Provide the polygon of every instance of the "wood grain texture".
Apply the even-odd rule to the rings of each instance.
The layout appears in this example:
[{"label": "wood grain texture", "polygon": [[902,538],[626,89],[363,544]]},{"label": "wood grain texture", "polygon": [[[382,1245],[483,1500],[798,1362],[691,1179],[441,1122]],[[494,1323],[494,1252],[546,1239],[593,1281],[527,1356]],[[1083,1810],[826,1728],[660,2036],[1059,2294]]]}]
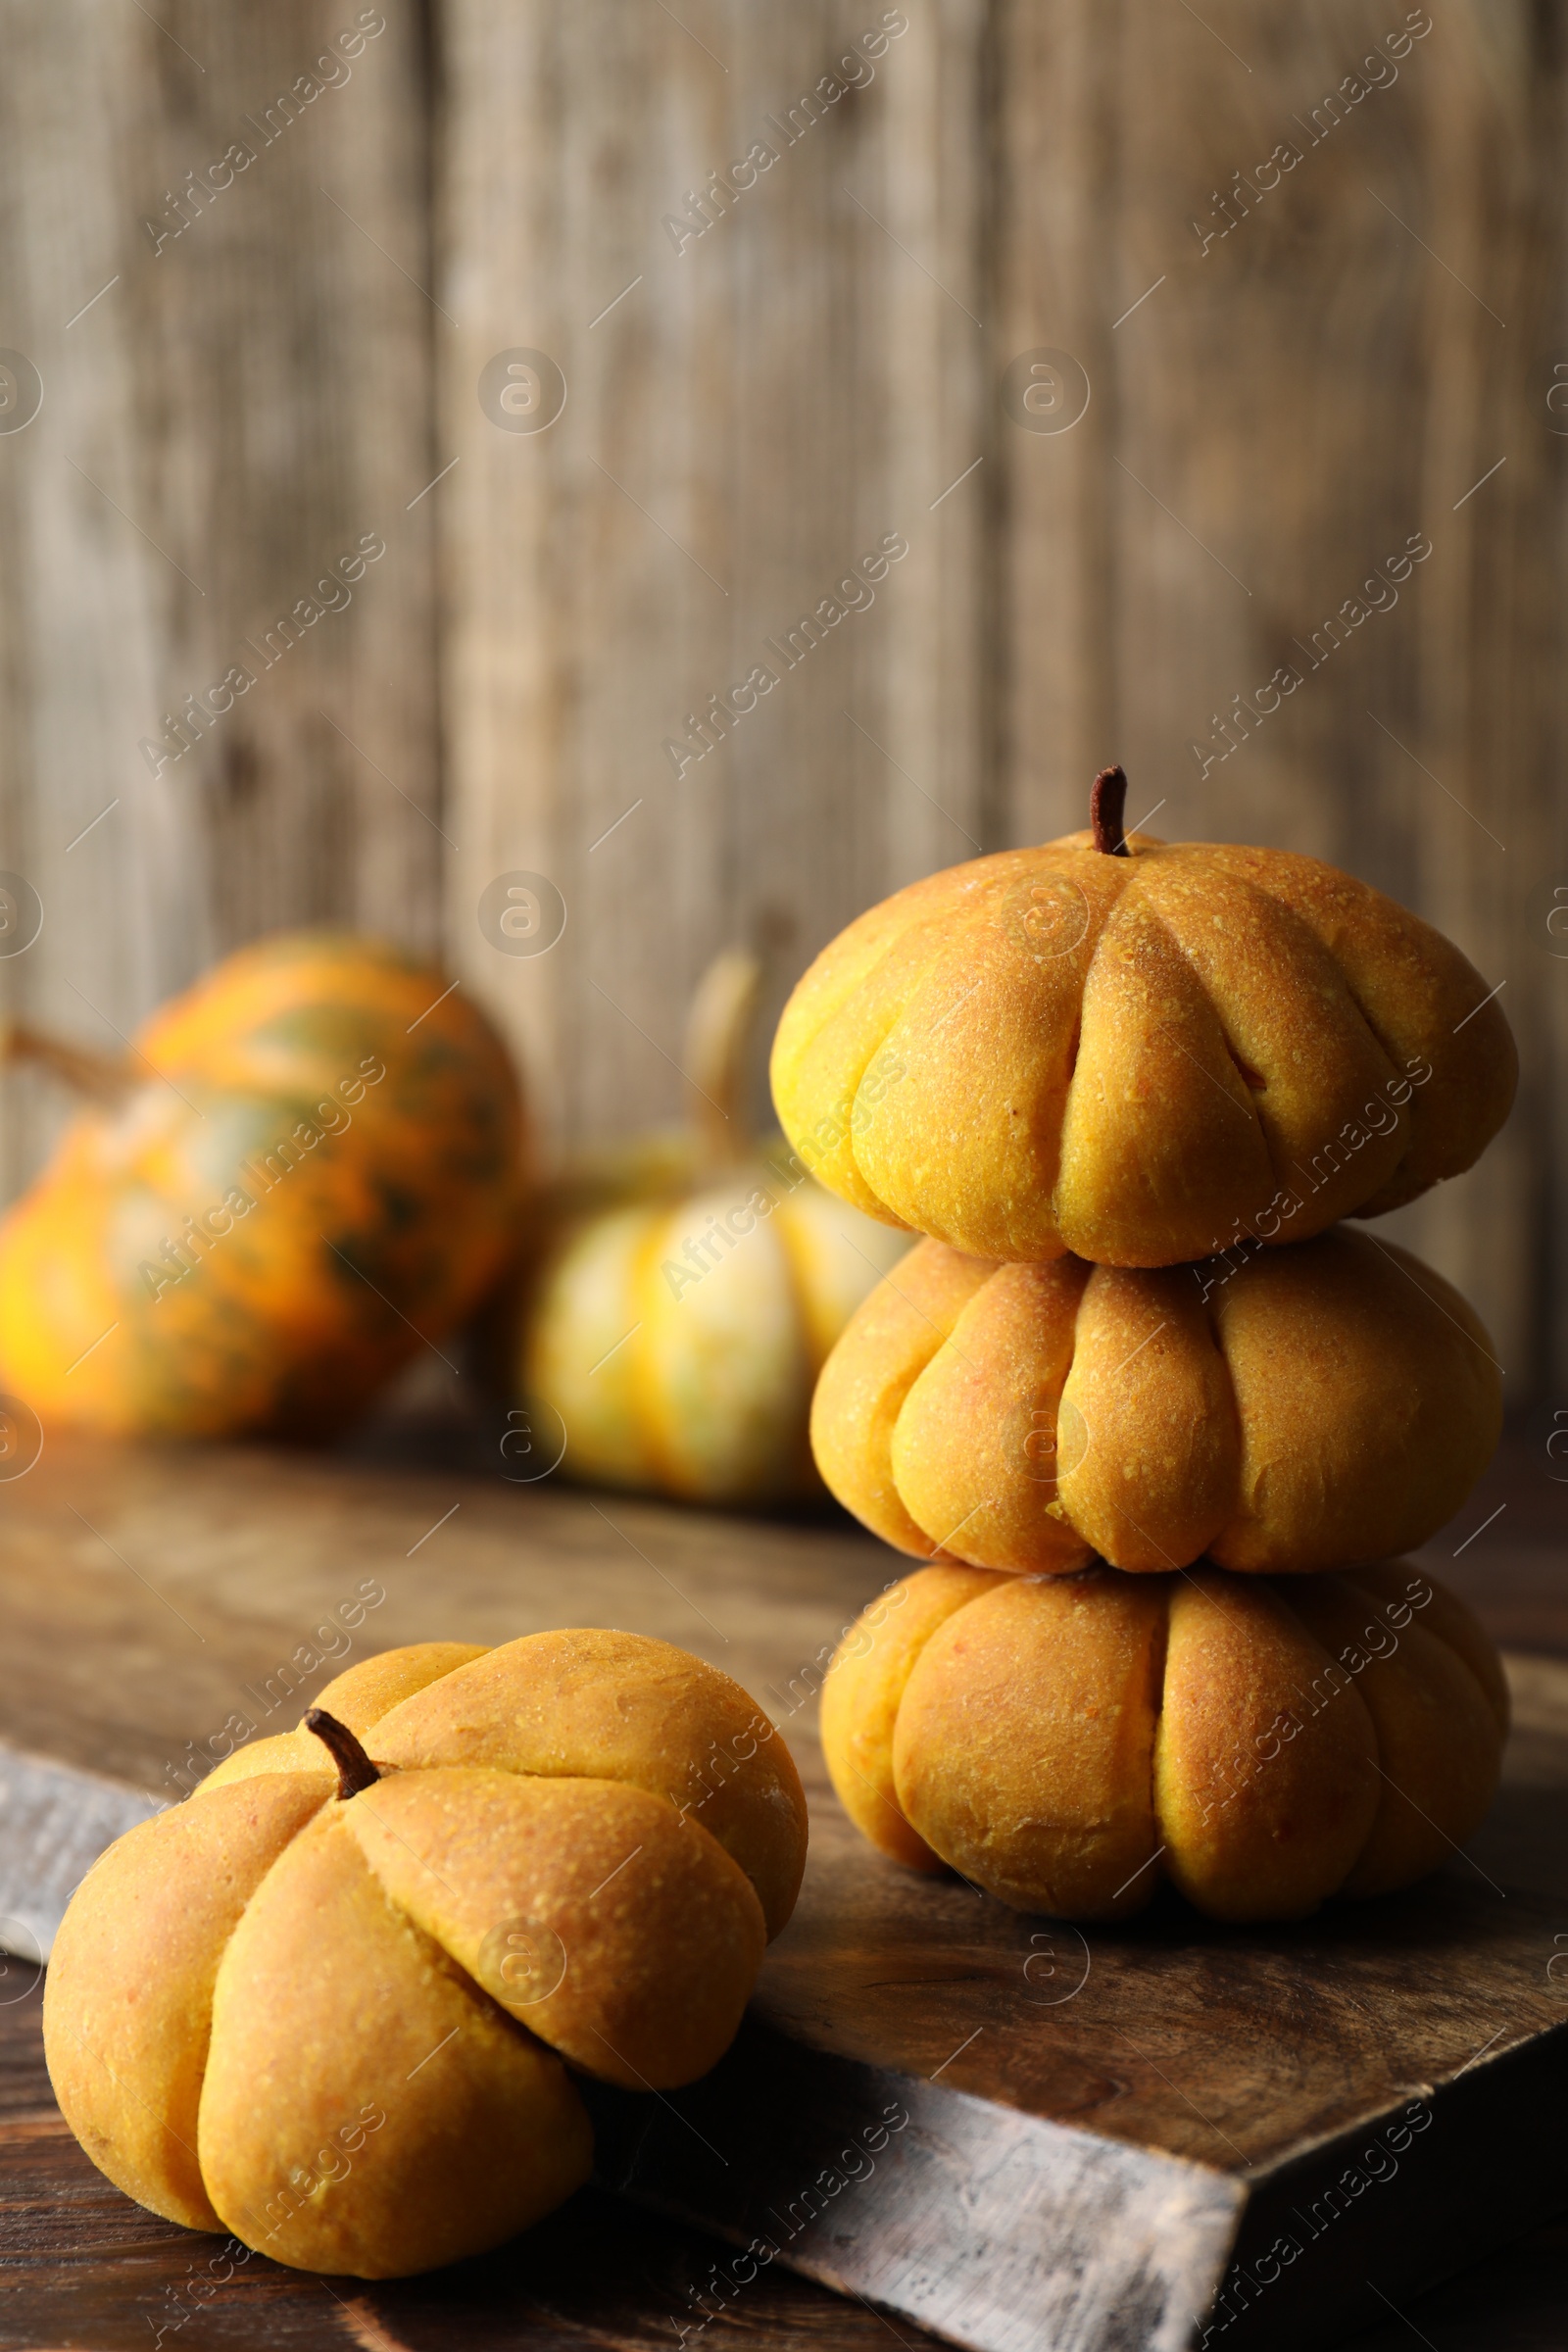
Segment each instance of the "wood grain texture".
[{"label": "wood grain texture", "polygon": [[[813,1844],[800,1909],[767,1957],[746,2034],[712,2078],[668,2102],[597,2095],[601,2177],[739,2243],[765,2235],[777,2260],[990,2352],[1051,2335],[1068,2346],[1182,2345],[1239,2238],[1239,2318],[1215,2341],[1303,2344],[1376,2316],[1368,2275],[1402,2304],[1438,2276],[1548,2212],[1560,2194],[1568,2044],[1555,1936],[1568,1888],[1559,1829],[1568,1759],[1568,1687],[1560,1665],[1526,1659],[1515,1674],[1520,1719],[1503,1796],[1469,1853],[1406,1895],[1262,1934],[1214,1930],[1168,1896],[1128,1929],[1083,1933],[1006,1912],[953,1879],[922,1880],[867,1852],[831,1799],[810,1727],[823,1669],[840,1629],[899,1563],[879,1545],[833,1523],[744,1523],[618,1497],[612,1505],[461,1473],[234,1449],[152,1451],[62,1444],[0,1494],[0,1727],[9,1745],[156,1795],[177,1795],[205,1752],[289,1724],[343,1659],[415,1638],[506,1639],[555,1622],[611,1623],[674,1639],[738,1675],[780,1724],[808,1783]],[[1300,2242],[1290,2301],[1246,2280],[1282,2231]],[[1396,2168],[1313,2230],[1310,2218],[1348,2166],[1387,2168]],[[721,2258],[713,2309],[747,2305],[730,2255]],[[1390,2141],[1414,2101],[1431,2124]]]},{"label": "wood grain texture", "polygon": [[[453,799],[453,940],[462,968],[521,1042],[559,1132],[573,1136],[666,1115],[677,1103],[680,1024],[691,983],[715,949],[739,938],[769,960],[765,1020],[813,950],[871,899],[980,845],[981,496],[975,479],[941,496],[983,454],[977,72],[983,13],[973,0],[920,6],[837,99],[812,96],[881,11],[845,0],[768,11],[700,2],[689,11],[524,5],[506,14],[456,0],[443,12],[451,120],[442,183],[443,300],[461,322],[443,363],[442,458],[461,458],[442,505],[449,612],[447,745]],[[570,910],[561,946],[541,958],[505,958],[477,933],[473,906],[490,876],[512,868],[546,870]],[[567,405],[548,431],[501,431],[483,413],[474,387],[492,354],[541,347],[565,374]],[[789,636],[891,532],[909,549],[809,646]],[[695,722],[760,663],[778,681],[707,751]],[[697,233],[696,196],[760,141],[775,158]]]},{"label": "wood grain texture", "polygon": [[[418,11],[411,7],[217,11],[196,0],[112,14],[71,4],[20,13],[9,28],[0,173],[6,342],[26,352],[44,381],[43,409],[24,430],[0,435],[0,520],[9,554],[0,601],[0,864],[26,875],[45,906],[38,945],[0,965],[6,1008],[107,1047],[219,951],[274,926],[341,919],[434,946],[441,892],[429,500],[405,511],[431,475],[428,268],[427,139]],[[7,1080],[4,1180],[14,1190],[62,1113],[58,1096],[31,1079]],[[168,725],[237,664],[254,679],[225,711],[180,738]],[[318,593],[318,582],[369,533],[387,550],[356,579]]]},{"label": "wood grain texture", "polygon": [[[680,1004],[705,956],[729,935],[762,945],[781,986],[851,912],[918,871],[1079,823],[1094,769],[1125,758],[1137,807],[1172,835],[1268,841],[1340,860],[1438,921],[1507,995],[1528,1069],[1515,1121],[1480,1167],[1393,1225],[1476,1299],[1521,1396],[1564,1365],[1542,1275],[1559,1256],[1544,1202],[1562,1161],[1555,1102],[1565,1014],[1547,920],[1568,842],[1551,780],[1564,743],[1563,688],[1547,633],[1563,593],[1563,447],[1545,406],[1563,230],[1547,190],[1563,117],[1560,7],[1458,8],[1416,38],[1371,0],[1308,12],[923,4],[858,89],[677,254],[662,226],[862,28],[841,8],[758,12],[715,0],[683,18],[516,11],[504,29],[462,2],[446,11],[453,111],[440,239],[450,307],[463,318],[442,392],[443,453],[466,453],[446,500],[448,760],[465,848],[454,867],[453,931],[465,966],[540,1066],[560,1133],[627,1124],[673,1107]],[[864,534],[904,529],[912,552],[878,596],[676,781],[662,747],[836,578]],[[475,936],[472,906],[485,879],[514,865],[551,871],[574,911],[561,949],[542,961],[505,961]],[[480,367],[510,340],[548,345],[572,388],[560,423],[538,438],[487,430],[473,391]],[[1069,430],[1024,430],[1005,371],[1035,350],[1065,350],[1088,376],[1089,407]],[[1431,552],[1388,587],[1363,587],[1414,536]],[[1277,672],[1294,684],[1261,717],[1256,699]]]},{"label": "wood grain texture", "polygon": [[[1557,1259],[1540,1204],[1559,1166],[1552,1094],[1564,1007],[1544,924],[1564,864],[1562,676],[1541,630],[1561,600],[1563,448],[1544,408],[1563,250],[1544,162],[1562,135],[1562,18],[1555,8],[1447,11],[1402,55],[1362,70],[1406,14],[1352,0],[1306,12],[1007,6],[995,11],[998,201],[989,249],[997,282],[998,361],[1043,344],[1073,351],[1094,385],[1084,421],[1058,436],[998,423],[1000,811],[1005,837],[1025,841],[1078,822],[1085,777],[1111,757],[1129,765],[1135,812],[1164,802],[1153,828],[1179,837],[1260,840],[1343,862],[1452,935],[1504,998],[1529,1071],[1512,1123],[1477,1170],[1380,1227],[1429,1256],[1479,1304],[1519,1396],[1562,1364],[1562,1316],[1546,1312],[1532,1258]],[[1396,590],[1362,585],[1415,532],[1433,551]],[[1260,719],[1257,691],[1293,669],[1299,681]],[[1354,597],[1383,608],[1326,634],[1324,624]]]},{"label": "wood grain texture", "polygon": [[108,1844],[158,1810],[158,1799],[98,1773],[0,1745],[0,1808],[6,1828],[0,1851],[0,1948],[12,1954],[21,1967],[46,1959],[73,1892]]},{"label": "wood grain texture", "polygon": [[[55,2110],[43,2063],[37,1987],[0,2009],[0,2321],[14,2352],[139,2352],[157,2333],[191,2352],[569,2352],[585,2343],[635,2352],[665,2352],[698,2308],[712,2312],[700,2339],[714,2352],[865,2352],[896,2337],[918,2352],[939,2339],[772,2265],[725,2309],[712,2302],[713,2278],[731,2251],[722,2242],[591,2190],[497,2255],[429,2278],[371,2286],[318,2280],[260,2260],[226,2278],[232,2244],[189,2233],[133,2207],[91,2166]],[[1360,2352],[1401,2352],[1416,2326],[1439,2352],[1560,2352],[1562,2278],[1568,2259],[1568,2219],[1512,2245],[1356,2339]]]},{"label": "wood grain texture", "polygon": [[[1477,1172],[1400,1215],[1396,1227],[1474,1298],[1522,1395],[1568,1372],[1558,1236],[1568,1023],[1551,892],[1568,884],[1562,671],[1551,633],[1564,592],[1563,443],[1547,405],[1565,240],[1551,173],[1563,129],[1563,0],[1458,6],[1391,60],[1406,11],[1344,0],[1307,12],[916,0],[873,58],[874,5],[484,8],[391,0],[350,73],[270,130],[267,112],[354,23],[289,3],[249,17],[193,0],[102,24],[74,1],[18,21],[4,103],[5,333],[42,371],[43,411],[0,445],[0,520],[13,556],[0,605],[0,861],[30,876],[48,911],[39,945],[0,969],[7,1006],[106,1041],[217,949],[270,925],[343,915],[447,949],[525,1052],[558,1139],[636,1125],[677,1105],[680,1019],[693,976],[726,939],[764,949],[773,1009],[811,952],[864,905],[922,870],[1077,821],[1089,774],[1115,754],[1170,833],[1283,842],[1343,860],[1446,926],[1506,996],[1527,1066],[1516,1119]],[[549,956],[502,956],[476,921],[480,889],[515,869],[549,872],[566,898],[567,931]],[[547,349],[565,375],[566,407],[545,433],[502,431],[477,396],[486,363],[516,347]],[[1043,346],[1074,354],[1092,396],[1070,431],[1024,431],[1002,395],[1009,363]],[[366,531],[389,552],[270,668],[265,635]],[[156,776],[137,747],[248,653],[257,684]],[[791,662],[788,635],[889,531],[909,544],[865,604]],[[31,1167],[59,1107],[34,1077],[9,1080],[4,1183]],[[1414,532],[1433,553],[1333,646],[1323,628]],[[239,140],[255,158],[155,252],[173,195]],[[706,750],[696,721],[762,661],[778,682]],[[805,101],[859,43],[858,87]],[[1257,689],[1294,667],[1301,682],[1259,720]],[[775,158],[747,187],[731,170],[761,139]]]},{"label": "wood grain texture", "polygon": [[[37,1991],[0,2009],[0,2325],[11,2352],[140,2352],[154,2341],[189,2352],[579,2352],[583,2344],[666,2352],[725,2251],[717,2240],[660,2221],[591,2189],[500,2252],[424,2278],[375,2284],[301,2275],[260,2257],[236,2260],[235,2241],[185,2231],[132,2205],[94,2169],[57,2114],[44,2066]],[[869,2310],[781,2269],[762,2276],[738,2314],[715,2314],[703,2337],[713,2352],[864,2352],[888,2342],[887,2323]],[[920,2352],[936,2340],[905,2324],[900,2333]]]}]

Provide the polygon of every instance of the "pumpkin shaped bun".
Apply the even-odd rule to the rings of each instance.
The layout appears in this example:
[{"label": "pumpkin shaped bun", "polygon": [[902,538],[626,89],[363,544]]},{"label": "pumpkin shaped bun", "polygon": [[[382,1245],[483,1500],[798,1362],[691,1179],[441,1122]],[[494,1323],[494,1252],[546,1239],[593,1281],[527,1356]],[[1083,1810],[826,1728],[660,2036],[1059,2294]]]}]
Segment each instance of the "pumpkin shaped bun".
[{"label": "pumpkin shaped bun", "polygon": [[221,2230],[294,2267],[373,2278],[408,2275],[490,2248],[550,2211],[588,2177],[593,2132],[569,2070],[629,2088],[672,2088],[708,2071],[734,2036],[766,1942],[789,1918],[804,1867],[807,1812],[794,1763],[766,1718],[732,1680],[666,1642],[602,1630],[538,1633],[494,1650],[431,1642],[371,1657],[330,1683],[298,1731],[240,1748],[179,1805],[131,1830],[107,1851],[73,1895],[48,1967],[43,2028],[51,2076],[66,2120],[102,2172],[144,2206],[193,2229]]},{"label": "pumpkin shaped bun", "polygon": [[483,1015],[437,970],[376,940],[331,933],[277,936],[231,956],[144,1024],[123,1061],[61,1046],[26,1029],[11,1032],[10,1053],[41,1060],[96,1099],[73,1122],[48,1167],[0,1223],[0,1379],[40,1416],[115,1433],[205,1438],[260,1431],[318,1438],[341,1427],[422,1345],[439,1343],[478,1301],[514,1246],[523,1150],[522,1103],[506,1051]]},{"label": "pumpkin shaped bun", "polygon": [[917,882],[858,917],[814,960],[784,1009],[771,1060],[774,1099],[787,1138],[822,1183],[861,1208],[989,1259],[1043,1260],[1070,1251],[1102,1265],[1162,1266],[1198,1259],[1252,1236],[1272,1246],[1302,1241],[1347,1214],[1378,1215],[1470,1166],[1504,1120],[1514,1093],[1517,1055],[1496,997],[1455,947],[1373,889],[1307,856],[1226,845],[1175,844],[1120,829],[1125,777],[1115,768],[1097,780],[1094,828],[1042,846],[985,857]]},{"label": "pumpkin shaped bun", "polygon": [[822,1748],[841,1802],[869,1842],[894,1859],[926,1871],[949,1865],[1012,1907],[1084,1920],[1122,1918],[1143,1908],[1167,1879],[1200,1911],[1229,1923],[1306,1917],[1332,1894],[1369,1896],[1406,1886],[1444,1861],[1479,1825],[1496,1786],[1508,1718],[1507,1688],[1493,1644],[1459,1601],[1406,1561],[1276,1584],[1216,1571],[1134,1578],[1107,1568],[1042,1580],[941,1565],[917,1571],[876,1600],[842,1642],[821,1692]]},{"label": "pumpkin shaped bun", "polygon": [[1152,1270],[1093,1267],[1072,1256],[1041,1264],[980,1260],[924,1240],[858,1309],[824,1368],[812,1405],[812,1442],[824,1479],[838,1499],[898,1549],[1000,1570],[1071,1572],[1097,1555],[1124,1570],[1183,1567],[1202,1555],[1228,1569],[1278,1573],[1338,1568],[1420,1544],[1459,1509],[1493,1453],[1501,1428],[1501,1378],[1484,1327],[1458,1293],[1407,1251],[1342,1228],[1288,1250],[1238,1252],[1195,1266]]}]

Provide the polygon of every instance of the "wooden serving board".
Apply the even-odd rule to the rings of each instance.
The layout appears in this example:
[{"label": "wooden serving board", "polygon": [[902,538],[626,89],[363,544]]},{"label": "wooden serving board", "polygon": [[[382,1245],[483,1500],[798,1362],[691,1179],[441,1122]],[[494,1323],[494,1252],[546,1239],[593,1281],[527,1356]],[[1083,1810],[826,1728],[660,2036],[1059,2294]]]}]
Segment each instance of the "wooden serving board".
[{"label": "wooden serving board", "polygon": [[813,1694],[840,1629],[903,1563],[843,1524],[744,1522],[440,1469],[235,1450],[144,1450],[54,1442],[28,1476],[0,1485],[0,1938],[23,1954],[46,1945],[71,1887],[108,1838],[190,1783],[193,1745],[286,1727],[345,1661],[428,1637],[499,1642],[553,1624],[614,1624],[677,1641],[738,1676],[776,1717],[812,1799],[812,1853],[797,1916],[771,1950],[740,2041],[705,2082],[666,2099],[594,2091],[601,2179],[615,2189],[714,2230],[737,2249],[684,2324],[693,2334],[777,2260],[984,2352],[1171,2352],[1190,2343],[1319,2347],[1568,2203],[1568,1665],[1514,1658],[1519,1723],[1498,1806],[1469,1851],[1412,1893],[1265,1934],[1216,1930],[1168,1896],[1129,1928],[1079,1930],[1017,1916],[954,1880],[924,1881],[875,1857],[851,1831],[828,1791],[815,1742]]}]

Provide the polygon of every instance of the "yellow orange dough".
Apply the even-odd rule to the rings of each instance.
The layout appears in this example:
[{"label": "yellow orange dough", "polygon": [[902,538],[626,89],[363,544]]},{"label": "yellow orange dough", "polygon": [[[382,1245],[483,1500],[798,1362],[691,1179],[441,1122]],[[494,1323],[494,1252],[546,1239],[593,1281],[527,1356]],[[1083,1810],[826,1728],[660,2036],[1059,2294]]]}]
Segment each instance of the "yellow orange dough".
[{"label": "yellow orange dough", "polygon": [[1035,1264],[969,1258],[931,1239],[920,1243],[860,1305],[826,1362],[812,1402],[811,1439],[822,1476],[839,1500],[899,1549],[1035,1574],[1075,1570],[1097,1555],[1124,1570],[1162,1571],[1205,1556],[1227,1569],[1277,1573],[1338,1568],[1420,1544],[1459,1508],[1494,1451],[1501,1424],[1501,1379],[1484,1327],[1455,1290],[1405,1250],[1342,1228],[1293,1249],[1156,1271],[1089,1266],[1075,1257]]},{"label": "yellow orange dough", "polygon": [[1518,1070],[1509,1026],[1485,980],[1442,935],[1366,885],[1307,856],[1129,835],[1126,856],[1104,854],[1087,830],[1038,847],[985,857],[917,882],[858,917],[815,958],[784,1009],[771,1058],[774,1101],[789,1141],[819,1181],[868,1212],[995,1260],[1048,1260],[1068,1250],[1101,1264],[1158,1267],[1200,1258],[1252,1235],[1272,1245],[1302,1241],[1348,1213],[1378,1215],[1470,1166],[1504,1120]]},{"label": "yellow orange dough", "polygon": [[350,1757],[342,1778],[323,1738],[304,1729],[239,1749],[183,1803],[127,1833],[95,1865],[69,1905],[48,1969],[43,2026],[51,2077],[66,2119],[101,2171],[147,2207],[189,2228],[220,2230],[293,2267],[372,2278],[407,2275],[487,2249],[546,2214],[588,2176],[593,2132],[567,2068],[629,2087],[669,2088],[707,2072],[732,2039],[768,1938],[790,1916],[804,1866],[808,1821],[798,1774],[767,1719],[732,1680],[667,1643],[610,1631],[535,1634],[493,1651],[440,1642],[392,1651],[348,1670],[320,1693],[330,1735]]},{"label": "yellow orange dough", "polygon": [[940,1566],[919,1570],[879,1597],[844,1639],[821,1696],[823,1751],[840,1800],[869,1841],[896,1860],[930,1869],[947,1863],[1013,1907],[1080,1919],[1117,1919],[1142,1909],[1168,1879],[1203,1913],[1231,1922],[1305,1917],[1332,1894],[1372,1895],[1404,1886],[1435,1867],[1478,1827],[1496,1786],[1509,1712],[1496,1652],[1462,1603],[1407,1561],[1279,1584],[1216,1570],[1137,1579],[1102,1566],[1070,1576],[1025,1578]]}]

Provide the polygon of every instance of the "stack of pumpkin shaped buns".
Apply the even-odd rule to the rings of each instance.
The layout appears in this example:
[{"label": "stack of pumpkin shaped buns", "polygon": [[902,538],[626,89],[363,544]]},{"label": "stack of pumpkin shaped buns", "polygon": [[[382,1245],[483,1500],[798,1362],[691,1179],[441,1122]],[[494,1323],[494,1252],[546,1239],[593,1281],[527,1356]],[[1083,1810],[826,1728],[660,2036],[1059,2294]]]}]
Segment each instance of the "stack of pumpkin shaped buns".
[{"label": "stack of pumpkin shaped buns", "polygon": [[1450,1286],[1407,1251],[1336,1222],[1389,1211],[1474,1163],[1509,1111],[1517,1059],[1496,999],[1456,948],[1374,890],[1306,856],[1123,834],[1124,773],[1097,778],[1090,830],[939,872],[863,914],[820,955],[786,1006],[773,1052],[773,1093],[790,1143],[821,1182],[869,1214],[926,1236],[861,1304],[823,1368],[812,1404],[812,1446],[826,1484],[876,1535],[929,1562],[884,1592],[844,1638],[822,1692],[823,1748],[840,1800],[873,1846],[915,1869],[950,1867],[1017,1908],[1090,1920],[1132,1914],[1168,1879],[1202,1912],[1232,1922],[1303,1917],[1332,1894],[1370,1895],[1408,1886],[1475,1830],[1495,1788],[1508,1711],[1495,1649],[1460,1600],[1395,1554],[1423,1543],[1461,1506],[1498,1440],[1500,1373],[1482,1324]]}]

